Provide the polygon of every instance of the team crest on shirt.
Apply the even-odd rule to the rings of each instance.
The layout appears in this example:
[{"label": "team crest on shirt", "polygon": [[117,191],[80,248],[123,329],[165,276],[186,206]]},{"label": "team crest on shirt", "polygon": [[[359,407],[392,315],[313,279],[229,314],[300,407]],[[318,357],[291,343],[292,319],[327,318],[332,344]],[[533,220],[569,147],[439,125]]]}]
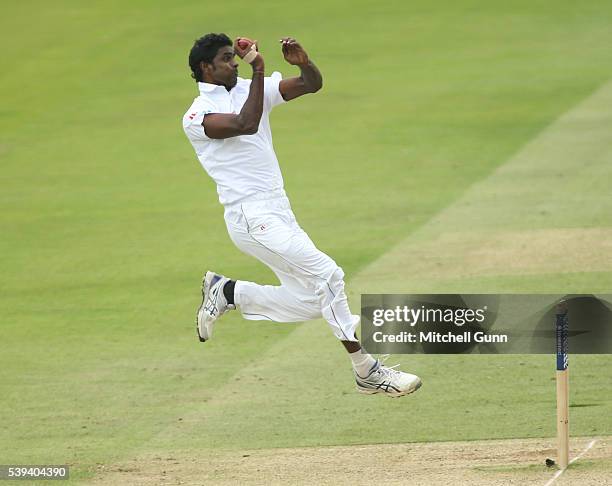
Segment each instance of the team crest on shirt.
[{"label": "team crest on shirt", "polygon": [[193,113],[189,115],[189,119],[192,120],[194,119],[197,113]]}]

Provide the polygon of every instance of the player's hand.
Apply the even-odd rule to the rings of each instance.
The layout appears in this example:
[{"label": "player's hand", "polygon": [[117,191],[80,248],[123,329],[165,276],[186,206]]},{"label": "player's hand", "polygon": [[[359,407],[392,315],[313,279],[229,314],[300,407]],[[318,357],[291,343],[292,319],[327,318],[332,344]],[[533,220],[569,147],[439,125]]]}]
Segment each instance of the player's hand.
[{"label": "player's hand", "polygon": [[242,59],[250,52],[254,49],[257,53],[257,56],[250,62],[253,67],[263,67],[263,57],[260,52],[259,54],[257,41],[244,37],[237,37],[234,42],[234,50],[238,56]]},{"label": "player's hand", "polygon": [[293,38],[285,37],[280,40],[280,42],[282,45],[282,50],[285,60],[290,64],[299,66],[308,64],[309,60],[308,56],[306,52],[297,41]]}]

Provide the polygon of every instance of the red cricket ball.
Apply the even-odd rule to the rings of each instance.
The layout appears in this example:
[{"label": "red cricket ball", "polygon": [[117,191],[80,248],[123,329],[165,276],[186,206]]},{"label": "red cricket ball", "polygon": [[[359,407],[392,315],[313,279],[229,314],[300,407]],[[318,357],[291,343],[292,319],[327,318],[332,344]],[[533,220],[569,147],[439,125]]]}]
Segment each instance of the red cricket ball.
[{"label": "red cricket ball", "polygon": [[251,42],[247,39],[241,38],[243,39],[239,39],[238,44],[238,45],[241,49],[245,49],[249,46]]}]

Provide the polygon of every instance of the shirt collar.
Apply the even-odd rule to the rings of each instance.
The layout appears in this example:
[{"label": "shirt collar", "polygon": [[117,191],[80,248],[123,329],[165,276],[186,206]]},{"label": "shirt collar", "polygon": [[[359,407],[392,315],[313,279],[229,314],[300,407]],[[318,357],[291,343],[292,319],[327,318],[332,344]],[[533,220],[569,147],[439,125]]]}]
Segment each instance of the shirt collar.
[{"label": "shirt collar", "polygon": [[200,93],[209,93],[214,91],[217,89],[221,89],[225,91],[227,91],[226,90],[224,86],[208,83],[202,82],[198,82],[198,86]]}]

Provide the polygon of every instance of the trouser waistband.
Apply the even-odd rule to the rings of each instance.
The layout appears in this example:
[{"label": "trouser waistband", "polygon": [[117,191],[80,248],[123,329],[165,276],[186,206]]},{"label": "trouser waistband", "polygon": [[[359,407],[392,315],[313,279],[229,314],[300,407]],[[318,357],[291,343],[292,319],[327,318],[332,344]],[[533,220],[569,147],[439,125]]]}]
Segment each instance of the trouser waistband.
[{"label": "trouser waistband", "polygon": [[274,199],[286,197],[286,193],[284,189],[270,190],[272,191],[259,192],[248,196],[233,203],[224,205],[225,209],[231,209],[237,207],[239,207],[243,204],[260,201],[264,201]]}]

